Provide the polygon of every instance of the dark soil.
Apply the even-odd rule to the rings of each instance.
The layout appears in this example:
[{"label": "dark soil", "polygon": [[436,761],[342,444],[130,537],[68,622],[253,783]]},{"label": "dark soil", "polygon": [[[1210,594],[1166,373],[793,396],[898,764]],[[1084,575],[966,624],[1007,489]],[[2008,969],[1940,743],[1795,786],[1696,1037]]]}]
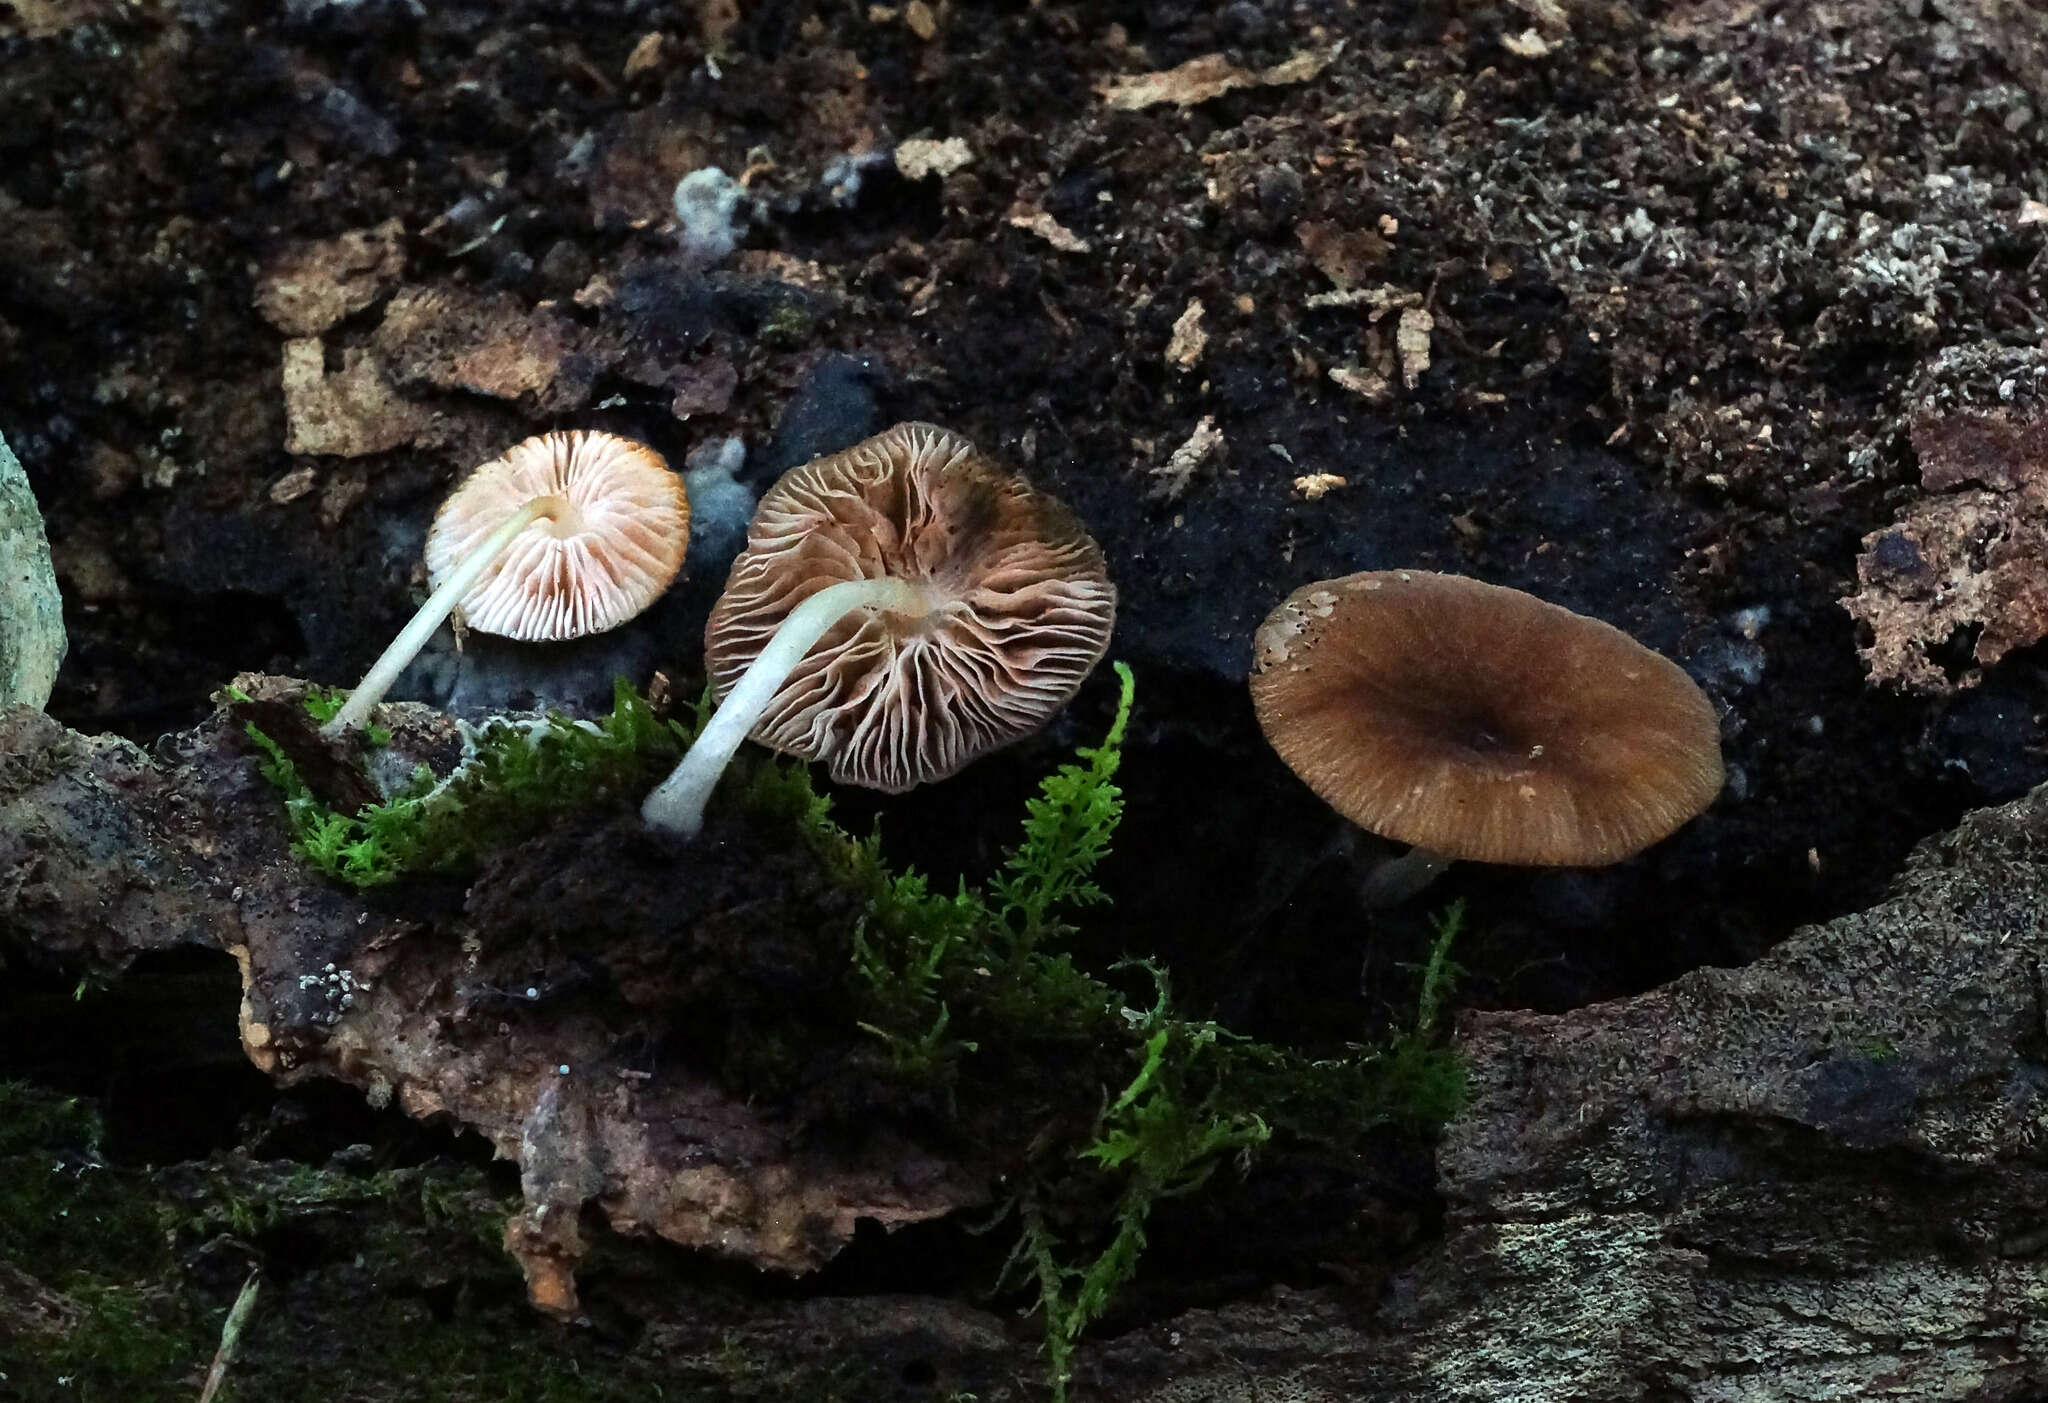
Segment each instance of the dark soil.
[{"label": "dark soil", "polygon": [[[39,493],[65,593],[72,651],[50,711],[71,727],[148,739],[206,715],[209,693],[242,668],[351,682],[411,607],[425,521],[459,472],[525,434],[572,423],[633,432],[678,463],[720,434],[746,441],[749,483],[905,417],[956,427],[1072,505],[1101,539],[1123,599],[1114,655],[1137,669],[1139,710],[1124,772],[1130,809],[1104,880],[1116,909],[1079,938],[1083,963],[1156,953],[1189,1007],[1264,1037],[1335,1049],[1405,1018],[1432,903],[1468,900],[1464,1003],[1555,1010],[1644,990],[1700,965],[1741,965],[1801,924],[1872,903],[1915,841],[2048,777],[2037,648],[1953,703],[1868,686],[1845,611],[1860,543],[1918,491],[1905,423],[1922,404],[2026,402],[2048,294],[2047,224],[2017,218],[2048,158],[2041,78],[1941,6],[1571,5],[1569,29],[1537,29],[1519,4],[939,4],[927,39],[898,7],[625,3],[475,7],[167,0],[139,6],[30,4],[0,27],[0,427]],[[1471,573],[1609,620],[1684,664],[1722,710],[1729,788],[1710,812],[1640,858],[1598,872],[1455,868],[1429,903],[1362,915],[1356,887],[1386,846],[1334,816],[1263,745],[1243,686],[1254,626],[1304,581],[1396,565]],[[260,275],[287,245],[400,220],[406,286],[555,300],[581,328],[624,347],[571,403],[402,385],[433,417],[407,447],[350,458],[287,454],[280,335],[256,310]],[[1040,774],[1101,731],[1114,697],[1105,675],[1045,735],[901,799],[843,793],[839,817],[942,882],[992,871]],[[502,689],[561,699],[600,690],[614,660],[696,685],[701,617],[725,564],[695,560],[676,599],[561,675],[518,661]],[[690,272],[668,211],[675,179],[704,164],[750,176],[757,211],[726,271]],[[1337,50],[1316,77],[1125,112],[1096,85],[1217,52],[1248,72]],[[227,1110],[140,1134],[150,1157],[199,1157],[276,1112],[259,1078],[220,1073]],[[1314,1274],[1315,1263],[1218,1235],[1219,1251],[1166,1254],[1210,1298]],[[965,1289],[954,1270],[918,1271],[922,1229],[832,1270],[830,1289]],[[112,1093],[135,1069],[81,1064],[9,1031],[0,1076]],[[728,404],[679,422],[649,363],[737,372]],[[963,138],[974,161],[944,178],[905,179],[885,154],[909,137]],[[1174,493],[1158,470],[1208,415],[1227,444]],[[330,371],[377,332],[381,301],[322,333]],[[1208,345],[1184,370],[1165,351],[1189,301],[1201,302]],[[55,983],[0,993],[11,1029],[47,1018]],[[1426,369],[1396,346],[1403,305],[1430,313]],[[1069,253],[1011,218],[1022,204],[1090,247]],[[595,311],[566,301],[595,276],[617,294]],[[1382,375],[1371,397],[1329,379],[1339,366]],[[1329,305],[1346,286],[1408,301]],[[645,35],[666,36],[655,62],[627,64]],[[293,1117],[342,1114],[298,1090]]]}]

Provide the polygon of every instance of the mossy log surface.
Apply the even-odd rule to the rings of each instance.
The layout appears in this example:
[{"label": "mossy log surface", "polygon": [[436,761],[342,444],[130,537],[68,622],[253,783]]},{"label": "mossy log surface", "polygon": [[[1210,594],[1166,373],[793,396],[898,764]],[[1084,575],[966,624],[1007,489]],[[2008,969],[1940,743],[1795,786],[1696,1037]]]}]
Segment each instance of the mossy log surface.
[{"label": "mossy log surface", "polygon": [[[21,757],[0,790],[0,870],[8,870],[6,920],[37,949],[108,965],[178,943],[214,947],[234,956],[242,975],[241,1041],[252,1062],[282,1082],[339,1078],[422,1119],[442,1119],[480,1132],[521,1169],[525,1206],[505,1230],[537,1306],[573,1316],[583,1208],[597,1203],[615,1224],[774,1271],[803,1272],[823,1265],[865,1220],[893,1227],[988,1201],[987,1173],[967,1154],[937,1155],[876,1124],[822,1134],[818,1116],[763,1108],[700,1070],[728,1060],[721,1025],[745,1014],[751,989],[759,1026],[804,996],[808,961],[789,931],[828,944],[856,915],[807,853],[732,819],[694,844],[661,841],[632,824],[574,830],[500,852],[471,882],[362,894],[320,883],[288,853],[277,792],[261,779],[237,719],[227,715],[159,745],[155,761],[125,743],[76,737],[49,720],[13,711],[0,753]],[[389,752],[414,757],[448,749],[447,720],[424,708],[398,708]],[[297,696],[297,685],[248,675],[238,681],[259,704]],[[701,1056],[677,1054],[676,1040],[709,1044]]]},{"label": "mossy log surface", "polygon": [[[1191,1400],[1309,1399],[2021,1398],[2048,1382],[2048,790],[2038,791],[1921,846],[1884,904],[1797,934],[1744,970],[1704,969],[1644,996],[1556,1015],[1468,1014],[1459,1032],[1475,1096],[1439,1151],[1446,1234],[1387,1285],[1293,1288],[1143,1326],[1081,1351],[1076,1395]],[[40,954],[111,964],[177,942],[274,955],[246,961],[242,1039],[257,1062],[281,1076],[339,1075],[424,1113],[487,1116],[459,1076],[429,1082],[368,1033],[405,1043],[403,1002],[460,1024],[460,991],[390,972],[412,917],[309,880],[288,855],[274,800],[230,726],[215,721],[144,752],[16,708],[0,719],[0,929]],[[765,1310],[756,1325],[829,1315],[857,1339],[856,1321],[884,1308],[926,1324],[890,1328],[888,1349],[918,1356],[917,1379],[1029,1392],[1034,1337],[1011,1322],[950,1301],[852,1299]],[[915,1195],[921,1213],[974,1199],[968,1172],[883,1137],[846,1162],[780,1162],[786,1204],[830,1204],[807,1220],[813,1233]],[[617,1207],[638,1190],[574,1178],[603,1154],[554,1172],[519,1137],[539,1116],[592,1113],[560,1075],[488,1126],[503,1152],[522,1158],[529,1199],[512,1239],[541,1205],[569,1206],[536,1178]],[[558,922],[570,862],[561,849],[524,876],[503,872],[485,903],[496,926]],[[7,1297],[56,1331],[71,1315],[29,1283]],[[343,1008],[323,971],[374,967],[369,990]],[[774,1266],[778,1241],[763,1231],[741,1257]],[[614,1084],[611,1099],[649,1094]]]}]

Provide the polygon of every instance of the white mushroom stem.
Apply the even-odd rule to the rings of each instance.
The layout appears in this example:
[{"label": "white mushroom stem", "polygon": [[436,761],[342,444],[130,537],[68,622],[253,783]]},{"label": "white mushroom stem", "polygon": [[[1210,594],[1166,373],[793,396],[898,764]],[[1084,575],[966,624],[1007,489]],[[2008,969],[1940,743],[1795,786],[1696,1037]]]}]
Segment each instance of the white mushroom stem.
[{"label": "white mushroom stem", "polygon": [[918,587],[896,578],[882,577],[836,583],[814,594],[790,611],[772,638],[741,675],[676,769],[644,802],[641,815],[649,826],[693,838],[701,829],[706,806],[731,757],[760,720],[790,674],[816,644],[845,614],[860,608],[918,614],[926,613],[927,601]]},{"label": "white mushroom stem", "polygon": [[570,510],[566,499],[550,495],[532,499],[505,520],[447,576],[369,670],[343,707],[320,729],[323,736],[334,739],[364,724],[375,706],[423,646],[509,545],[526,527],[543,518],[557,518]]},{"label": "white mushroom stem", "polygon": [[1418,845],[1399,857],[1390,859],[1375,867],[1360,887],[1360,901],[1366,909],[1379,910],[1402,904],[1431,884],[1454,860],[1446,855]]}]

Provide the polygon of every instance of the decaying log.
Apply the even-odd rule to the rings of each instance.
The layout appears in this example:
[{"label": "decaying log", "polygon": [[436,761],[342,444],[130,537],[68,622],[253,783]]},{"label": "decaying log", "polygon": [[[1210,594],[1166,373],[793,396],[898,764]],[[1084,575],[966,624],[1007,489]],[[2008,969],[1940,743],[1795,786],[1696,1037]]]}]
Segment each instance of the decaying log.
[{"label": "decaying log", "polygon": [[1439,1149],[1440,1186],[1449,1205],[1446,1240],[1380,1303],[1345,1303],[1340,1292],[1285,1292],[1263,1302],[1172,1322],[1180,1344],[1164,1351],[1159,1330],[1110,1345],[1099,1358],[1100,1378],[1130,1392],[1147,1373],[1170,1376],[1156,1403],[1250,1403],[1256,1399],[1574,1400],[2025,1399],[2048,1384],[2048,788],[1922,844],[1885,903],[1799,933],[1744,970],[1702,969],[1646,995],[1550,1017],[1508,1011],[1467,1015],[1459,1031],[1475,1099]]},{"label": "decaying log", "polygon": [[[667,1054],[672,1007],[607,1017],[584,1000],[554,997],[558,977],[591,952],[562,951],[541,913],[579,907],[585,932],[611,922],[611,946],[589,957],[617,962],[630,998],[651,1004],[717,978],[716,934],[766,923],[816,929],[827,895],[787,857],[733,858],[710,831],[691,853],[645,853],[637,864],[578,835],[558,850],[506,854],[486,865],[455,910],[428,915],[385,893],[358,894],[322,881],[290,856],[278,792],[263,780],[238,722],[224,714],[145,753],[115,738],[77,736],[43,715],[20,707],[0,715],[0,926],[18,946],[107,965],[172,945],[207,945],[233,955],[242,973],[241,1040],[252,1062],[284,1083],[329,1076],[363,1088],[373,1100],[479,1131],[521,1169],[524,1208],[506,1230],[537,1306],[573,1315],[582,1208],[595,1203],[619,1230],[650,1233],[770,1270],[803,1273],[827,1262],[864,1220],[894,1227],[988,1201],[986,1170],[929,1152],[882,1127],[828,1136],[727,1091],[689,1058]],[[423,708],[393,708],[396,752],[446,750],[446,720]],[[245,675],[236,684],[260,700],[296,695],[292,684]],[[524,882],[526,906],[504,899]]]},{"label": "decaying log", "polygon": [[[1264,1400],[2021,1399],[2048,1387],[2048,788],[1924,843],[1881,905],[1795,934],[1749,968],[1701,970],[1640,997],[1553,1016],[1469,1013],[1458,1030],[1475,1096],[1440,1148],[1445,1237],[1383,1290],[1277,1288],[1261,1298],[1145,1326],[1082,1351],[1076,1395],[1200,1403]],[[143,751],[17,710],[0,717],[0,930],[48,954],[109,960],[171,943],[213,944],[245,962],[245,1045],[280,1076],[338,1075],[425,1113],[478,1125],[523,1166],[529,1205],[512,1233],[539,1297],[563,1291],[576,1251],[573,1205],[595,1200],[615,1222],[775,1267],[818,1261],[862,1215],[897,1222],[972,1201],[987,1189],[969,1170],[888,1140],[807,1159],[709,1083],[657,1086],[620,1073],[597,1031],[562,1025],[517,1057],[469,1037],[477,992],[413,950],[404,914],[314,881],[286,853],[274,795],[222,720]],[[972,1376],[1032,1372],[1028,1341],[963,1306],[929,1307],[990,1325],[929,1332],[929,1346]],[[491,905],[468,893],[464,910],[502,926],[523,897]]]}]

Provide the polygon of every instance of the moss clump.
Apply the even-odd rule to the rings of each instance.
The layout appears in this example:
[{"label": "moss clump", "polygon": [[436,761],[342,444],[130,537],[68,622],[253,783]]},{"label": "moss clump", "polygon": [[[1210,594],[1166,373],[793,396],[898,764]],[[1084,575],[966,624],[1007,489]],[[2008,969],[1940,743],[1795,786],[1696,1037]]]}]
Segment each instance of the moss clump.
[{"label": "moss clump", "polygon": [[[283,792],[296,853],[327,876],[357,887],[381,886],[409,873],[454,870],[473,864],[482,853],[533,833],[562,816],[647,787],[686,749],[694,728],[658,717],[644,698],[622,679],[616,686],[614,711],[597,722],[572,721],[556,713],[530,722],[494,720],[468,733],[463,764],[444,779],[421,766],[406,793],[346,815],[328,808],[312,793],[283,749],[251,722],[244,731],[263,756],[262,773]],[[334,712],[334,696],[315,688],[306,698],[306,708],[317,721]]]},{"label": "moss clump", "polygon": [[[1038,1294],[1050,1382],[1062,1397],[1075,1344],[1138,1270],[1150,1214],[1160,1201],[1195,1192],[1221,1169],[1282,1148],[1355,1158],[1372,1132],[1394,1121],[1427,1133],[1457,1111],[1463,1095],[1462,1068],[1435,1040],[1438,1011],[1454,971],[1447,955],[1460,921],[1455,909],[1438,923],[1412,1029],[1386,1046],[1325,1059],[1245,1038],[1174,1009],[1166,970],[1140,958],[1096,974],[1079,968],[1064,947],[1077,911],[1110,903],[1094,878],[1124,813],[1117,777],[1135,683],[1121,663],[1119,704],[1106,737],[1046,778],[1027,808],[1019,841],[987,883],[937,891],[921,874],[892,870],[876,837],[856,839],[836,825],[801,765],[754,755],[729,772],[719,803],[744,814],[759,835],[784,834],[853,905],[853,929],[816,933],[842,965],[832,996],[806,1003],[779,999],[780,1016],[748,1021],[751,1053],[719,1063],[753,1095],[776,1098],[800,1079],[772,1069],[815,1062],[815,1049],[834,1048],[837,1073],[894,1090],[857,1098],[871,1112],[935,1107],[957,1135],[1013,1134],[1013,1203],[1020,1229],[1009,1273]],[[322,809],[273,749],[265,770],[284,789],[301,853],[323,872],[360,886],[475,864],[481,855],[598,805],[628,806],[672,764],[697,727],[660,718],[624,683],[602,722],[494,723],[474,733],[463,767],[445,780],[423,775],[416,792],[345,818]],[[992,1106],[1008,1132],[988,1122]]]}]

